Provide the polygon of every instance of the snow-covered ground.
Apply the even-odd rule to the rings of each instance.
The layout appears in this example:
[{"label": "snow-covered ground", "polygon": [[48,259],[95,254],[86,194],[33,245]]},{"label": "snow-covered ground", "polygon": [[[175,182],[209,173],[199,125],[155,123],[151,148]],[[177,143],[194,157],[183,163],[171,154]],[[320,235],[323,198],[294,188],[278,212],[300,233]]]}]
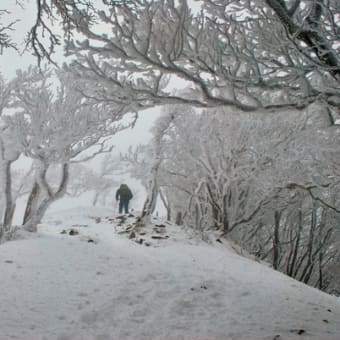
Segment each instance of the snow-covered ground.
[{"label": "snow-covered ground", "polygon": [[[174,339],[207,340],[222,339],[340,339],[340,300],[291,279],[261,264],[235,254],[229,246],[218,243],[207,244],[189,235],[177,226],[154,219],[152,224],[131,234],[134,218],[129,216],[124,222],[107,209],[83,207],[48,213],[37,235],[23,235],[22,239],[0,244],[0,339],[16,338],[25,339]],[[70,235],[70,230],[76,230],[80,234]],[[163,237],[155,240],[152,236]]]}]

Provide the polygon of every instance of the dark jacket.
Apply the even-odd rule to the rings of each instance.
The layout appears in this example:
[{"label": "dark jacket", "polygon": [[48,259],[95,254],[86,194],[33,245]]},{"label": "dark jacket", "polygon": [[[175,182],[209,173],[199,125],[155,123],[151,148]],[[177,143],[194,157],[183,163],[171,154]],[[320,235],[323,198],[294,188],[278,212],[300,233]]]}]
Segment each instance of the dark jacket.
[{"label": "dark jacket", "polygon": [[117,189],[116,196],[116,200],[118,200],[118,199],[122,201],[129,201],[133,196],[131,191],[127,185],[126,184],[122,184],[118,190]]}]

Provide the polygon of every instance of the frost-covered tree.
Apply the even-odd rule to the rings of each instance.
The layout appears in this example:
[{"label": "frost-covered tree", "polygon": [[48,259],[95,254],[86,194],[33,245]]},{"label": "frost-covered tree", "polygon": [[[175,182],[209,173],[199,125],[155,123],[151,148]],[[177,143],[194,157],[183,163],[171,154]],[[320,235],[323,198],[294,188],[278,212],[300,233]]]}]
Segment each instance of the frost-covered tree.
[{"label": "frost-covered tree", "polygon": [[[256,155],[253,150],[247,148],[251,130],[256,128],[254,122],[245,127],[241,124],[243,118],[237,118],[226,124],[220,114],[204,113],[200,114],[183,111],[175,119],[172,127],[166,137],[167,144],[166,153],[163,157],[166,161],[162,165],[162,178],[164,185],[164,191],[173,205],[173,214],[183,213],[189,224],[200,229],[213,227],[222,231],[228,232],[249,215],[248,219],[259,209],[261,201],[259,193],[271,189],[271,182],[259,188],[249,185],[256,180],[257,175],[254,162],[258,162]],[[180,200],[181,196],[184,201]]]},{"label": "frost-covered tree", "polygon": [[[295,7],[288,10],[283,1],[202,1],[203,10],[198,14],[191,12],[187,1],[177,3],[171,1],[162,0],[151,2],[147,1],[110,3],[94,12],[104,26],[100,30],[85,20],[77,29],[86,37],[83,41],[75,41],[68,46],[69,53],[74,53],[77,58],[71,65],[73,70],[100,83],[100,91],[110,98],[114,98],[118,90],[120,101],[133,99],[137,108],[164,103],[184,103],[204,107],[228,106],[244,111],[261,110],[285,107],[303,108],[316,101],[337,109],[338,104],[336,98],[339,92],[339,80],[336,75],[339,69],[338,51],[339,45],[338,29],[335,22],[338,14],[338,7],[333,0],[318,7],[315,1],[297,1]],[[295,27],[287,32],[286,21],[281,21],[284,11],[288,12]],[[181,96],[172,87],[180,83],[192,90]],[[302,36],[312,36],[320,45],[306,46],[306,41],[311,39]],[[275,4],[281,4],[280,12]]]},{"label": "frost-covered tree", "polygon": [[[141,216],[141,223],[146,224],[151,215],[155,212],[157,201],[160,199],[167,211],[167,219],[171,220],[171,207],[169,204],[163,191],[160,173],[164,159],[165,151],[168,139],[168,134],[172,128],[172,123],[176,115],[176,108],[171,106],[163,108],[162,118],[157,120],[151,130],[153,136],[148,145],[139,145],[135,148],[130,147],[127,153],[121,156],[121,160],[125,163],[131,176],[139,180],[144,187],[146,192],[146,198],[143,205]],[[180,104],[178,106],[178,110],[180,110]]]},{"label": "frost-covered tree", "polygon": [[12,132],[10,128],[3,125],[0,129],[0,187],[1,185],[0,194],[0,239],[10,229],[15,208],[15,199],[13,196],[13,189],[12,182],[11,169],[12,163],[16,161],[19,157],[23,149],[14,141],[12,141],[11,136]]},{"label": "frost-covered tree", "polygon": [[0,75],[0,189],[0,240],[5,232],[9,231],[14,210],[14,205],[12,193],[12,183],[10,173],[12,164],[19,156],[22,150],[16,142],[11,140],[12,131],[8,123],[8,117],[3,116],[8,108],[9,108],[13,89],[15,85],[14,82],[6,82]]},{"label": "frost-covered tree", "polygon": [[285,28],[289,39],[295,44],[296,48],[308,58],[310,62],[325,70],[339,81],[340,79],[340,62],[338,50],[338,44],[340,36],[339,31],[339,21],[340,7],[338,1],[330,1],[318,0],[306,1],[296,0],[292,1],[282,0],[266,0],[267,4],[275,13],[278,18]]},{"label": "frost-covered tree", "polygon": [[[32,159],[35,173],[35,180],[28,199],[24,219],[24,225],[27,230],[34,231],[50,204],[65,194],[69,177],[69,167],[71,162],[77,162],[87,160],[100,153],[112,150],[106,147],[104,137],[112,135],[129,125],[129,123],[122,124],[118,121],[122,118],[121,108],[105,103],[99,104],[94,100],[84,97],[81,89],[84,84],[63,72],[55,73],[60,84],[54,91],[49,84],[51,77],[48,71],[41,72],[37,69],[31,69],[26,72],[19,72],[17,77],[21,79],[21,86],[15,89],[16,102],[12,105],[17,109],[11,120],[16,132],[13,136],[24,148],[25,154]],[[50,168],[59,169],[59,182],[53,186],[49,180],[49,172]],[[31,81],[32,75],[39,78],[35,82]]]},{"label": "frost-covered tree", "polygon": [[67,194],[73,197],[75,197],[85,192],[93,191],[93,196],[92,205],[95,206],[100,203],[103,206],[109,205],[112,207],[115,195],[115,191],[119,183],[116,178],[120,173],[121,162],[118,156],[114,157],[111,152],[109,153],[102,159],[100,168],[96,171],[87,166],[80,163],[72,163],[70,169],[70,182],[68,186]]},{"label": "frost-covered tree", "polygon": [[[169,128],[163,130],[161,148],[154,144],[154,149],[162,150],[158,159],[162,159],[157,172],[157,185],[162,191],[171,207],[172,219],[182,215],[182,222],[186,225],[199,230],[207,235],[216,231],[234,241],[255,255],[272,263],[273,267],[306,283],[326,289],[326,277],[330,277],[331,271],[326,268],[336,260],[337,224],[339,217],[339,157],[334,149],[334,141],[339,142],[339,129],[328,125],[328,120],[317,120],[323,114],[318,111],[319,107],[311,107],[303,114],[296,111],[271,114],[245,114],[217,112],[194,113],[182,108],[175,112]],[[168,122],[168,118],[161,117],[161,121]]]},{"label": "frost-covered tree", "polygon": [[12,48],[16,49],[16,46],[11,37],[11,33],[13,30],[15,26],[16,20],[11,20],[6,23],[3,19],[11,14],[8,10],[4,9],[0,9],[0,53],[2,53],[4,49],[8,48]]},{"label": "frost-covered tree", "polygon": [[[172,122],[174,118],[174,115],[171,111],[170,114],[164,115],[161,120],[158,120],[152,130],[153,132],[153,137],[152,142],[153,147],[151,157],[150,168],[148,172],[147,182],[146,187],[147,191],[147,195],[142,211],[141,219],[147,220],[152,214],[155,210],[158,197],[161,191],[160,186],[158,182],[160,168],[163,161],[164,153],[164,142],[163,138],[167,135],[167,131],[171,128]],[[166,206],[166,202],[164,201],[164,202]]]},{"label": "frost-covered tree", "polygon": [[[57,0],[36,0],[36,19],[27,37],[27,45],[39,59],[45,58],[50,59],[57,45],[61,44],[61,36],[52,24],[61,23],[67,43],[67,53],[76,55],[76,59],[71,68],[95,81],[102,95],[122,103],[132,99],[135,107],[153,106],[159,103],[184,103],[206,107],[227,106],[247,111],[288,107],[303,108],[314,102],[326,105],[332,110],[339,110],[339,78],[339,6],[337,0],[265,0],[253,1],[241,0],[173,1],[165,0],[111,1],[71,0],[66,2]],[[177,95],[167,84],[170,79],[170,84],[181,84],[190,88],[193,95]],[[201,5],[201,11],[196,10]]]},{"label": "frost-covered tree", "polygon": [[14,82],[6,82],[2,75],[0,73],[0,117],[2,116],[5,111],[6,108],[8,108],[11,100],[11,93],[15,85]]},{"label": "frost-covered tree", "polygon": [[[53,0],[14,0],[7,9],[3,3],[0,12],[0,54],[6,49],[12,48],[22,54],[23,50],[28,50],[36,56],[39,64],[45,59],[55,63],[54,54],[58,48],[63,44],[63,39],[71,36],[73,28],[75,28],[75,15],[80,23],[82,16],[86,21],[86,18],[90,18],[88,9],[91,8],[91,1],[85,0],[73,0],[69,1]],[[31,25],[22,35],[24,38],[24,44],[16,40],[13,33],[18,29],[18,23],[23,19],[18,16],[18,8],[19,12],[29,10],[32,17]],[[60,29],[61,25],[65,31]]]},{"label": "frost-covered tree", "polygon": [[[338,274],[336,270],[329,269],[338,263],[338,250],[339,236],[338,225],[339,214],[334,207],[328,206],[306,192],[306,188],[289,188],[288,192],[281,191],[279,195],[275,196],[268,208],[272,208],[275,212],[272,217],[272,224],[260,222],[255,226],[256,234],[256,240],[248,236],[254,233],[249,226],[244,238],[249,250],[257,252],[259,257],[271,263],[275,269],[279,270],[303,282],[327,291],[333,284],[334,277]],[[338,200],[337,194],[332,192],[327,198],[328,202],[337,204]]]}]

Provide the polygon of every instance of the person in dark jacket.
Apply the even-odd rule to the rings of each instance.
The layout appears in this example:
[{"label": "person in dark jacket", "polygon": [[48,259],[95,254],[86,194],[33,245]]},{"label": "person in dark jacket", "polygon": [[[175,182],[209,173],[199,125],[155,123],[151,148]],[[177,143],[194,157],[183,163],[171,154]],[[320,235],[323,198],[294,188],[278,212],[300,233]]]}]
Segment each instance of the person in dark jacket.
[{"label": "person in dark jacket", "polygon": [[116,191],[116,201],[120,200],[119,201],[119,213],[122,213],[123,209],[126,214],[129,212],[129,203],[131,199],[133,196],[131,191],[129,187],[125,184],[121,184],[120,188]]}]

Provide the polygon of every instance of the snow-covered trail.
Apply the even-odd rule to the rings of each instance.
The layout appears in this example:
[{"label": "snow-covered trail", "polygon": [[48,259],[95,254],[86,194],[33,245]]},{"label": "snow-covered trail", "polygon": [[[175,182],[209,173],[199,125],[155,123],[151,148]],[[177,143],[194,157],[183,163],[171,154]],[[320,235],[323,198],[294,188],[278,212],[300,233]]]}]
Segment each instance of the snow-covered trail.
[{"label": "snow-covered trail", "polygon": [[[9,242],[0,245],[0,339],[14,338],[37,339],[145,339],[288,339],[294,338],[340,339],[340,300],[291,279],[263,265],[237,255],[225,247],[209,245],[189,238],[176,226],[167,226],[170,236],[168,240],[154,240],[150,247],[135,243],[124,235],[117,235],[111,223],[104,219],[99,224],[87,215],[107,216],[108,211],[84,209],[77,211],[72,210],[49,216],[36,237]],[[74,224],[80,235],[59,234],[61,230],[69,228]]]}]

